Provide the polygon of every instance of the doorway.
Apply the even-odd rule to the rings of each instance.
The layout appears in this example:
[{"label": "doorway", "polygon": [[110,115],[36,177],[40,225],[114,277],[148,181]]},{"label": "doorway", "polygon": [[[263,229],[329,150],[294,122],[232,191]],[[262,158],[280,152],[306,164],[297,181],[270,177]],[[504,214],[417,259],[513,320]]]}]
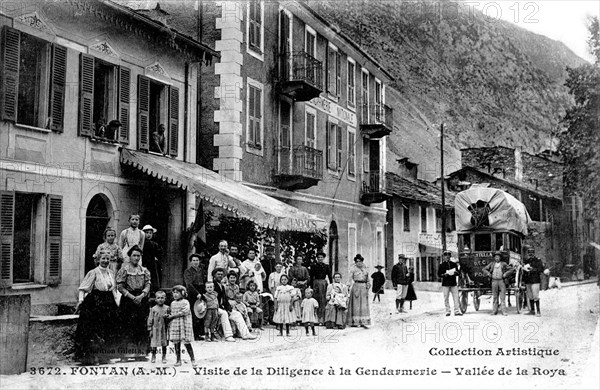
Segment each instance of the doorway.
[{"label": "doorway", "polygon": [[104,242],[103,234],[110,220],[107,206],[103,197],[99,194],[96,194],[91,200],[86,211],[86,227],[85,250],[85,274],[96,267],[93,257],[92,257],[99,245]]}]

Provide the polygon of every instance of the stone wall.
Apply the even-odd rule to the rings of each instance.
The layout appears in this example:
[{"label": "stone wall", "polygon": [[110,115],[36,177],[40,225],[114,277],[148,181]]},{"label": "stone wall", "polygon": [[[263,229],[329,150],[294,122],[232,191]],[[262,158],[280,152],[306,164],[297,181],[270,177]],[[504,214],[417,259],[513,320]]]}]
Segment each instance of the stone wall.
[{"label": "stone wall", "polygon": [[491,147],[489,148],[476,148],[462,149],[462,167],[469,166],[498,177],[510,180],[515,180],[515,154],[513,149],[502,147]]},{"label": "stone wall", "polygon": [[536,186],[540,190],[551,193],[557,197],[562,199],[563,195],[563,164],[549,160],[548,159],[527,153],[522,153],[523,177],[523,182],[528,185]]}]

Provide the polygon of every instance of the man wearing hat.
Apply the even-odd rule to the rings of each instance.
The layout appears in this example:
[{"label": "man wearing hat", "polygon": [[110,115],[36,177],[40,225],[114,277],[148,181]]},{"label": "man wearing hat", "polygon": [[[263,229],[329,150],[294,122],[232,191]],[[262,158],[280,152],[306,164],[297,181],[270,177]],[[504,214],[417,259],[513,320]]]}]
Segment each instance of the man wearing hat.
[{"label": "man wearing hat", "polygon": [[482,270],[484,274],[492,279],[493,312],[493,316],[498,313],[498,301],[500,301],[500,308],[504,316],[507,316],[505,303],[506,285],[504,279],[510,276],[515,271],[504,261],[502,261],[502,252],[496,251],[494,254],[494,261],[490,263]]},{"label": "man wearing hat", "polygon": [[444,251],[443,256],[443,260],[438,269],[438,275],[442,280],[442,289],[444,297],[446,316],[450,316],[451,312],[449,301],[449,295],[452,294],[454,305],[455,316],[460,316],[463,314],[460,310],[458,295],[457,278],[459,274],[459,266],[457,262],[451,260],[451,251]]},{"label": "man wearing hat", "polygon": [[395,264],[392,269],[392,276],[391,276],[393,287],[397,290],[396,303],[397,312],[401,313],[405,312],[403,308],[404,303],[408,291],[409,279],[409,275],[408,270],[405,264],[406,257],[403,253],[398,256],[398,263]]},{"label": "man wearing hat", "polygon": [[310,271],[311,285],[312,285],[314,297],[318,303],[317,314],[319,326],[323,325],[325,321],[325,310],[327,303],[326,295],[327,287],[332,281],[331,267],[324,262],[326,255],[322,252],[317,252],[317,261],[311,266]]},{"label": "man wearing hat", "polygon": [[540,310],[539,293],[541,279],[540,274],[544,271],[542,260],[535,256],[535,249],[531,246],[523,246],[526,254],[524,261],[523,272],[524,270],[523,279],[526,286],[527,297],[529,301],[530,307],[529,314],[534,314],[537,316],[541,316]]},{"label": "man wearing hat", "polygon": [[159,290],[161,285],[160,279],[161,281],[162,270],[161,266],[163,249],[160,245],[153,240],[153,235],[158,231],[150,225],[145,225],[142,229],[145,235],[143,250],[144,265],[147,267],[151,274],[151,292],[155,292]]}]

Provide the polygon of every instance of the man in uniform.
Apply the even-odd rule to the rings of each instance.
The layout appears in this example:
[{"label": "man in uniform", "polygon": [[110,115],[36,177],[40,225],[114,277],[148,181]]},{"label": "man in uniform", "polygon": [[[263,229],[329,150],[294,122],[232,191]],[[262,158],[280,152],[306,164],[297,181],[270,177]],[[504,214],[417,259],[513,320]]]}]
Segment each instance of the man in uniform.
[{"label": "man in uniform", "polygon": [[529,301],[530,307],[529,314],[539,316],[541,316],[540,309],[539,295],[541,278],[540,275],[543,271],[543,265],[542,260],[535,256],[535,249],[530,246],[525,246],[525,256],[523,270],[524,271],[523,280],[526,286],[527,297]]},{"label": "man in uniform", "polygon": [[459,266],[457,262],[451,261],[451,252],[446,250],[443,254],[443,260],[438,269],[438,275],[442,280],[442,288],[446,312],[446,316],[450,316],[451,313],[449,301],[449,295],[452,294],[454,305],[455,316],[461,316],[462,314],[459,304],[458,293],[457,280],[459,273]]}]

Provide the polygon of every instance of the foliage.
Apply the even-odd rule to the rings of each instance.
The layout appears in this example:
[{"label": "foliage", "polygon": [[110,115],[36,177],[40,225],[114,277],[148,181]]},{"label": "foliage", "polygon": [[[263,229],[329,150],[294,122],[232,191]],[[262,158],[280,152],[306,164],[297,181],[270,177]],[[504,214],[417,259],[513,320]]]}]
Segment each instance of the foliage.
[{"label": "foliage", "polygon": [[568,195],[580,195],[584,201],[584,206],[589,215],[596,218],[600,217],[600,154],[598,145],[600,145],[600,31],[598,27],[598,17],[590,19],[589,27],[590,36],[588,43],[590,52],[595,56],[595,64],[588,64],[575,68],[569,68],[566,84],[575,101],[574,106],[568,109],[563,121],[566,129],[560,135],[559,150],[562,154],[565,164],[565,187]]},{"label": "foliage", "polygon": [[[218,242],[224,238],[231,245],[237,245],[242,256],[246,256],[248,249],[258,249],[260,242],[265,248],[274,247],[276,231],[263,229],[249,220],[211,211],[205,209],[206,233],[207,244],[197,249],[206,251],[209,255],[218,252]],[[299,232],[280,232],[280,250],[282,260],[291,259],[295,253],[305,253],[305,263],[316,259],[316,253],[322,249],[327,243],[327,236],[324,230],[316,234]]]},{"label": "foliage", "polygon": [[237,245],[241,254],[246,254],[249,248],[256,249],[259,242],[264,238],[264,232],[255,224],[250,220],[239,218],[221,213],[216,216],[211,210],[205,210],[206,232],[206,237],[207,243],[203,248],[210,255],[218,252],[218,245],[220,240],[227,240],[229,245]]},{"label": "foliage", "polygon": [[282,260],[290,260],[296,253],[304,253],[304,261],[305,265],[316,260],[316,254],[323,249],[327,242],[327,235],[324,230],[317,233],[291,232],[281,232],[280,236],[281,256]]}]

